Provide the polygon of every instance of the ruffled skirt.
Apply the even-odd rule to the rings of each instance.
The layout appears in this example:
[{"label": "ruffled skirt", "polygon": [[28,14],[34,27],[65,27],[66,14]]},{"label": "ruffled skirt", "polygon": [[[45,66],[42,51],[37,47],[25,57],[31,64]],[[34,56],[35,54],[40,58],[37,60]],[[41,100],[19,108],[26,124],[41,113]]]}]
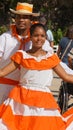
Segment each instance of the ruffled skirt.
[{"label": "ruffled skirt", "polygon": [[54,98],[51,93],[52,92],[46,92],[38,90],[27,89],[26,87],[17,86],[10,92],[9,97],[0,107],[0,130],[73,130],[73,108],[69,109],[67,112],[62,115],[60,114],[60,110]]}]

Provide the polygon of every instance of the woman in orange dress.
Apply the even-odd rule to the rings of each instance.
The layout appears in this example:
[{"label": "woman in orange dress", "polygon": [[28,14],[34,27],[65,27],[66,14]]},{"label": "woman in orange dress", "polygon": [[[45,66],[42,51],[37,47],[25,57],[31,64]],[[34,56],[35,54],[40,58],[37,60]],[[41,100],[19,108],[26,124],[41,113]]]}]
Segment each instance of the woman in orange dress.
[{"label": "woman in orange dress", "polygon": [[57,55],[52,52],[54,51],[51,51],[47,52],[42,49],[42,45],[44,44],[46,37],[46,33],[45,29],[43,25],[39,23],[32,25],[30,29],[31,39],[33,44],[32,45],[32,49],[26,52],[22,50],[18,50],[12,57],[11,56],[12,62],[5,67],[1,69],[0,70],[0,77],[3,77],[8,74],[12,72],[18,68],[19,66],[20,68],[20,74],[21,72],[19,84],[16,85],[11,91],[7,100],[5,100],[3,104],[0,107],[0,129],[3,130],[73,130],[73,108],[70,108],[67,112],[62,115],[60,113],[60,109],[53,96],[49,88],[50,85],[53,77],[52,73],[52,69],[64,80],[73,83],[73,75],[67,74],[61,66],[60,64],[60,60],[57,56]]}]

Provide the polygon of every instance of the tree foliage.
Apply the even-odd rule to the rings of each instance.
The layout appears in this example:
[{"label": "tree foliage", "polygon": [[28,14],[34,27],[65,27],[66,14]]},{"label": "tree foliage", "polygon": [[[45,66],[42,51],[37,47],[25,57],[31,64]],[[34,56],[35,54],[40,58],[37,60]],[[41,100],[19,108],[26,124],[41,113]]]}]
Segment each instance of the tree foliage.
[{"label": "tree foliage", "polygon": [[34,6],[34,10],[35,12],[39,12],[46,17],[48,25],[48,26],[54,30],[58,30],[56,29],[61,28],[62,30],[67,26],[71,24],[73,24],[73,12],[72,14],[73,8],[73,0],[69,1],[70,0],[0,0],[0,20],[1,18],[0,23],[0,25],[5,24],[7,24],[9,19],[9,8],[12,7],[10,8],[15,8],[17,2],[28,2],[33,4]]}]

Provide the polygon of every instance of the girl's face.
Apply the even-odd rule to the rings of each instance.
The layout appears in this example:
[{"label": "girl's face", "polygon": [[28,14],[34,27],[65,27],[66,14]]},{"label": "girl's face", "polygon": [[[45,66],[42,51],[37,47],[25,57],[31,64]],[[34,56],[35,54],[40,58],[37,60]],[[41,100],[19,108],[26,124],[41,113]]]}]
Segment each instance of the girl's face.
[{"label": "girl's face", "polygon": [[36,27],[31,37],[32,43],[33,43],[32,46],[36,48],[42,48],[42,46],[45,42],[46,38],[46,34],[45,30],[41,27]]}]

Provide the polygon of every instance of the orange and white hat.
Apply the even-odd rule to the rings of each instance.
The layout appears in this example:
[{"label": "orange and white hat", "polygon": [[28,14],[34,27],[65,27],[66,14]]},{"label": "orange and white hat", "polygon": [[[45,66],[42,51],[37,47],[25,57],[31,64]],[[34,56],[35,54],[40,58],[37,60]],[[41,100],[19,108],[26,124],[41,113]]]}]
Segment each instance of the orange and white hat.
[{"label": "orange and white hat", "polygon": [[26,3],[22,3],[18,2],[16,8],[16,10],[10,8],[10,11],[15,14],[27,15],[38,16],[41,14],[39,13],[33,13],[33,4]]}]

